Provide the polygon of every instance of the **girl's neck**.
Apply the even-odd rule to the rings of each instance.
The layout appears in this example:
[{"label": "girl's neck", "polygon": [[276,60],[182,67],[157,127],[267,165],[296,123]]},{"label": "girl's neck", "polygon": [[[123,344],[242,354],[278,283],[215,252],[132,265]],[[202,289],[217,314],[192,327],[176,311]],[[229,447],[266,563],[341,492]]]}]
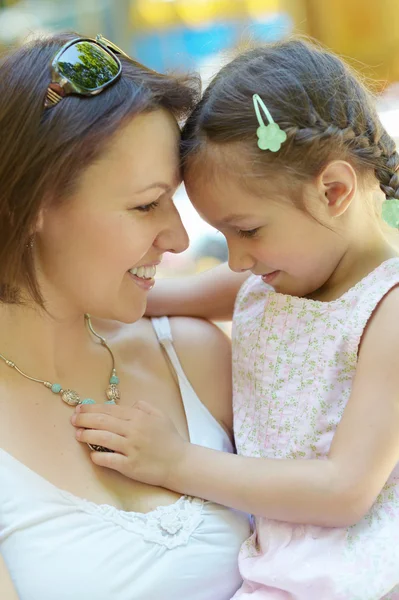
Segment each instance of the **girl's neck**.
[{"label": "girl's neck", "polygon": [[324,301],[333,301],[340,297],[380,265],[384,262],[399,255],[397,250],[387,242],[385,238],[379,236],[375,239],[369,239],[368,242],[357,244],[352,247],[342,256],[341,260],[327,282],[320,288],[308,296],[310,299]]}]

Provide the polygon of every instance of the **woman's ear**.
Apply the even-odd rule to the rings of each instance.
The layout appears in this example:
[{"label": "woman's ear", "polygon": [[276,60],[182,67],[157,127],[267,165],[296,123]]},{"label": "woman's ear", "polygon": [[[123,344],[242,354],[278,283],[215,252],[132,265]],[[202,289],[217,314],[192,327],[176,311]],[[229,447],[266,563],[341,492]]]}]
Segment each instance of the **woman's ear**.
[{"label": "woman's ear", "polygon": [[317,184],[320,194],[331,217],[339,217],[347,210],[357,190],[357,178],[356,173],[352,166],[347,162],[338,160],[328,163],[319,175],[317,179]]},{"label": "woman's ear", "polygon": [[45,208],[41,208],[38,214],[34,230],[33,235],[42,230],[44,225],[44,218]]}]

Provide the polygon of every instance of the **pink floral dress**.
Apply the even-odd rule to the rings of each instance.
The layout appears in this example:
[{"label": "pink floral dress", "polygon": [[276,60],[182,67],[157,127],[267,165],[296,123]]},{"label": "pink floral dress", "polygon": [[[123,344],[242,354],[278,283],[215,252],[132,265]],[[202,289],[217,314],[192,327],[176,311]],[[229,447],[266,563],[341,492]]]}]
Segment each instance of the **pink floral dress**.
[{"label": "pink floral dress", "polygon": [[[350,395],[357,363],[358,349],[365,326],[382,298],[399,282],[399,257],[385,262],[340,298],[331,302],[322,302],[282,295],[267,287],[259,277],[251,276],[241,289],[236,304],[233,328],[234,414],[235,436],[238,453],[247,456],[280,459],[322,459],[327,456],[336,429]],[[399,600],[399,465],[397,465],[369,513],[355,525],[346,529],[298,525],[256,517],[256,531],[242,547],[238,563],[245,584],[234,596],[234,600]]]}]

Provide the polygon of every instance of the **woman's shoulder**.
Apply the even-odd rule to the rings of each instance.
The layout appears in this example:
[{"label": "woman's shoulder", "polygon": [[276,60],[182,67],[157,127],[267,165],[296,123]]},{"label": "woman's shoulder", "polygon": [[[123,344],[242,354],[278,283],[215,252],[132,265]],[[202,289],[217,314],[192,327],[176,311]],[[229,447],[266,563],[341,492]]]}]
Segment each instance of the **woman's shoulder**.
[{"label": "woman's shoulder", "polygon": [[[169,321],[174,347],[185,375],[199,398],[212,414],[230,434],[232,430],[232,385],[231,362],[231,342],[228,336],[215,324],[207,320],[191,317],[170,317]],[[142,319],[141,327],[152,327],[151,319]]]},{"label": "woman's shoulder", "polygon": [[191,317],[170,317],[169,321],[176,348],[180,347],[185,352],[195,355],[200,352],[202,357],[204,347],[215,356],[219,356],[222,352],[222,360],[227,357],[230,363],[231,353],[231,342],[227,334],[218,326],[212,322],[204,319]]},{"label": "woman's shoulder", "polygon": [[[206,359],[226,364],[230,369],[231,355],[231,342],[227,334],[222,331],[220,327],[207,320],[193,317],[170,317],[168,320],[175,348],[182,362],[184,359],[197,360],[197,367],[205,363]],[[139,345],[150,347],[158,344],[151,318],[144,317],[137,322],[130,324],[125,324],[113,322],[101,322],[100,331],[107,339],[111,345],[113,343],[119,346],[124,346],[127,351],[134,352]]]},{"label": "woman's shoulder", "polygon": [[228,431],[232,431],[232,379],[231,356],[231,342],[228,336],[215,324],[206,320],[188,317],[173,317],[169,319],[175,348],[184,371],[195,391],[199,397],[218,421],[222,423]]}]

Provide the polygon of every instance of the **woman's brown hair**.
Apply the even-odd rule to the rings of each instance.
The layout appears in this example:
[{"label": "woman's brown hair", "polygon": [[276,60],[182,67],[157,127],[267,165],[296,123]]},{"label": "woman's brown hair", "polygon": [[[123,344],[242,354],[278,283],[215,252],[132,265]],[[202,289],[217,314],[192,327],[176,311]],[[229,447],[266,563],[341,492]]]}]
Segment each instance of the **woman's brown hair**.
[{"label": "woman's brown hair", "polygon": [[[387,198],[399,198],[399,178],[397,172],[399,161],[394,142],[382,126],[377,114],[373,96],[352,69],[334,54],[303,39],[293,39],[248,50],[221,69],[206,90],[204,96],[187,121],[183,131],[182,148],[183,165],[187,168],[202,164],[208,155],[207,169],[218,163],[218,158],[228,161],[235,174],[241,175],[247,184],[253,179],[258,183],[269,173],[279,173],[288,180],[292,174],[297,182],[316,176],[330,159],[348,160],[356,168],[364,172],[372,170]],[[253,94],[259,94],[274,119],[287,134],[287,140],[276,153],[258,150],[256,132],[258,125],[252,100]],[[227,145],[237,151],[224,156]]]},{"label": "woman's brown hair", "polygon": [[[122,74],[116,82],[95,97],[67,96],[56,107],[44,110],[44,101],[50,80],[50,67],[53,57],[66,42],[79,36],[75,34],[61,34],[32,42],[3,57],[0,64],[0,128],[1,134],[0,157],[0,301],[9,303],[21,301],[21,286],[40,306],[44,306],[35,274],[30,246],[30,240],[40,212],[46,202],[60,202],[68,196],[82,171],[97,157],[111,137],[126,120],[142,112],[163,108],[173,113],[179,121],[192,109],[199,93],[199,84],[197,78],[162,75],[138,63],[122,58]],[[68,244],[68,234],[66,230],[64,243]]]}]

